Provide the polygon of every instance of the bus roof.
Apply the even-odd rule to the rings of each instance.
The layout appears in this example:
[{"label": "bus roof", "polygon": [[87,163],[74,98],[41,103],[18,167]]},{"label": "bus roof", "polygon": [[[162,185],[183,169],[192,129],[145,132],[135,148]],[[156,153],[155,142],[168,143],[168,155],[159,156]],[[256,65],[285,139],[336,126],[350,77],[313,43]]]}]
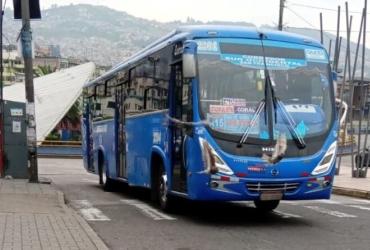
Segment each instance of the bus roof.
[{"label": "bus roof", "polygon": [[235,26],[207,25],[192,25],[188,26],[182,26],[154,42],[121,63],[114,66],[107,72],[83,86],[87,87],[100,84],[101,83],[112,78],[116,73],[150,55],[156,51],[168,45],[184,39],[207,38],[216,37],[239,38],[260,39],[260,35],[263,34],[265,40],[270,40],[295,43],[300,44],[307,44],[319,47],[323,47],[319,42],[309,37],[287,32],[274,30],[263,29],[259,29],[255,27]]}]

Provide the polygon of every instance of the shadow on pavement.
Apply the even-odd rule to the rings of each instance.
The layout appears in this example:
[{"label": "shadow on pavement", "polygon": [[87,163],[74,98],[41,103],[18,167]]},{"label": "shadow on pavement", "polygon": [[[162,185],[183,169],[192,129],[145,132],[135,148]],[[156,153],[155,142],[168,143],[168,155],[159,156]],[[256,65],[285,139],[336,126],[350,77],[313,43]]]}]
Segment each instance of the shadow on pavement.
[{"label": "shadow on pavement", "polygon": [[[187,220],[191,219],[193,223],[195,223],[213,226],[267,226],[269,227],[274,226],[278,227],[287,226],[306,226],[311,224],[303,218],[285,218],[273,212],[267,213],[260,212],[254,207],[253,202],[221,202],[199,201],[193,201],[182,198],[174,197],[174,206],[169,215]],[[126,184],[116,182],[118,183],[114,183],[114,193],[125,199],[135,199],[160,209],[158,205],[150,199],[150,190],[144,188],[130,187]],[[97,189],[102,187],[96,185]]]}]

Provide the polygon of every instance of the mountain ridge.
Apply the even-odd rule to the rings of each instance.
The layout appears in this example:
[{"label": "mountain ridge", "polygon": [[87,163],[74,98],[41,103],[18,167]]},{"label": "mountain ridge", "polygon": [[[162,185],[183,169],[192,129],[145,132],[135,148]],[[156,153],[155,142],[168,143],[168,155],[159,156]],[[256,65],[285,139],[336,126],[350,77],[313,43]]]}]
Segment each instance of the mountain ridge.
[{"label": "mountain ridge", "polygon": [[[206,24],[227,25],[256,26],[247,22],[231,22],[219,21],[203,22],[188,18],[186,22],[177,21],[167,22],[160,22],[153,20],[149,20],[133,16],[125,12],[112,9],[104,6],[100,6],[85,4],[72,4],[70,5],[53,7],[49,9],[42,10],[42,19],[39,21],[32,21],[32,25],[35,43],[47,45],[52,44],[60,46],[63,57],[71,57],[93,61],[99,65],[111,66],[123,61],[130,56],[164,35],[182,25]],[[4,32],[5,42],[16,44],[16,40],[22,23],[18,20],[13,20],[12,10],[6,8],[4,18]],[[318,30],[303,28],[287,28],[286,31],[308,36],[313,38],[319,41],[320,33]],[[329,48],[329,38],[333,40],[332,49],[334,48],[335,36],[329,33],[325,33],[325,46]],[[340,62],[341,68],[344,63],[344,53],[346,46],[346,40],[342,40],[342,56]],[[273,28],[266,25],[262,28]],[[353,50],[355,44],[351,43]],[[352,57],[354,52],[350,52]],[[366,64],[370,64],[368,59]],[[367,53],[370,52],[367,48]]]}]

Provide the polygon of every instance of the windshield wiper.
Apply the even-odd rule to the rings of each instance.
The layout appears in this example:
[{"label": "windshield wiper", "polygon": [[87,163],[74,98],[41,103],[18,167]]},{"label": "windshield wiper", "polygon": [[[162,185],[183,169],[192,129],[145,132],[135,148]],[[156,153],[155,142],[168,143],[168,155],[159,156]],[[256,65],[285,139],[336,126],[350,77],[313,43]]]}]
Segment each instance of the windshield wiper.
[{"label": "windshield wiper", "polygon": [[298,147],[298,148],[303,149],[306,147],[306,144],[302,136],[298,133],[297,132],[295,128],[296,126],[296,124],[293,118],[290,114],[286,109],[284,103],[276,97],[274,95],[274,101],[280,109],[282,114],[282,116],[285,122],[288,126],[288,129],[291,134],[292,135],[294,140]]},{"label": "windshield wiper", "polygon": [[[296,124],[294,120],[290,114],[285,108],[284,103],[275,96],[274,90],[269,73],[266,62],[264,46],[263,41],[263,32],[260,35],[262,49],[263,53],[263,57],[265,76],[265,99],[260,102],[258,107],[255,113],[249,126],[243,134],[237,146],[237,147],[241,147],[246,141],[250,133],[251,129],[255,126],[256,122],[259,117],[260,113],[266,108],[269,110],[265,110],[265,122],[268,123],[270,139],[272,142],[273,138],[273,120],[272,109],[274,110],[275,122],[277,121],[277,107],[279,107],[281,111],[284,120],[288,127],[288,129],[294,140],[298,148],[302,149],[306,147],[306,144],[302,136],[295,130]],[[266,101],[272,107],[266,107]]]},{"label": "windshield wiper", "polygon": [[264,111],[265,105],[265,100],[262,100],[259,104],[257,109],[254,114],[250,123],[250,127],[249,125],[243,134],[238,144],[237,143],[237,147],[241,147],[242,145],[247,139],[252,128],[255,126],[257,120],[257,118],[258,120],[261,113],[263,109]]}]

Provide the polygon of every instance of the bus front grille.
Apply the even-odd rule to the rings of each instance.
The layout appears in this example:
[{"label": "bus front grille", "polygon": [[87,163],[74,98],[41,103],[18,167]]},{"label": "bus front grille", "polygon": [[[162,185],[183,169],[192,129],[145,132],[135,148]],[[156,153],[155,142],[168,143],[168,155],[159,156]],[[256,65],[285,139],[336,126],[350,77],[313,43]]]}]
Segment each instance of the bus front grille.
[{"label": "bus front grille", "polygon": [[272,183],[258,182],[254,182],[252,183],[250,182],[246,184],[246,186],[249,192],[256,193],[268,191],[282,191],[283,193],[290,192],[288,193],[296,191],[299,187],[299,183]]}]

